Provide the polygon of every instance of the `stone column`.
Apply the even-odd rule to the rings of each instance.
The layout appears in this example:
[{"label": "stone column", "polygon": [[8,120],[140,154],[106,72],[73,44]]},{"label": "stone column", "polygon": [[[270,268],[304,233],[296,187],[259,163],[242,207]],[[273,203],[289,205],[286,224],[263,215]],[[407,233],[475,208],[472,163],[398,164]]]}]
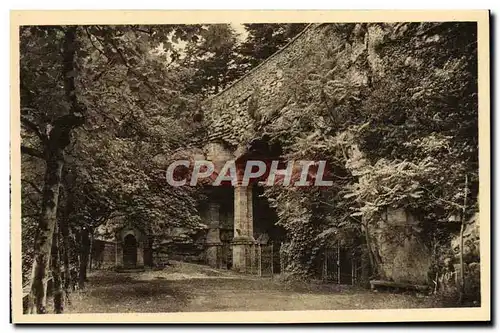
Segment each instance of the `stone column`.
[{"label": "stone column", "polygon": [[139,242],[137,246],[137,256],[136,267],[143,267],[144,265],[144,257],[143,246],[143,242]]},{"label": "stone column", "polygon": [[238,185],[234,187],[234,236],[232,244],[233,246],[233,269],[240,272],[250,272],[251,268],[252,252],[252,245],[255,244],[255,240],[253,236],[253,214],[252,191],[252,187]]},{"label": "stone column", "polygon": [[208,210],[208,223],[209,229],[206,238],[206,258],[208,266],[219,268],[221,265],[221,249],[222,243],[220,239],[220,222],[219,203],[210,202]]},{"label": "stone column", "polygon": [[122,242],[120,241],[116,241],[115,244],[115,268],[122,268],[123,266],[123,259]]}]

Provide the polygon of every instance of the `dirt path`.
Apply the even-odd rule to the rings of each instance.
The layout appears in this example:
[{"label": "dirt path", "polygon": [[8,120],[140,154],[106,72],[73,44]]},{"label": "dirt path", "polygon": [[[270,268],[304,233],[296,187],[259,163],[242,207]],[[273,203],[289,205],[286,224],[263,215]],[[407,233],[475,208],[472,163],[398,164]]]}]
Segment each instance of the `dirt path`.
[{"label": "dirt path", "polygon": [[271,279],[240,275],[227,271],[211,269],[205,266],[175,262],[174,265],[161,271],[150,271],[138,273],[118,273],[111,271],[99,271],[91,274],[87,290],[73,294],[73,301],[67,312],[91,313],[160,312],[199,311],[258,311],[281,310],[322,310],[345,309],[396,308],[420,308],[432,306],[432,298],[428,297],[385,293],[374,293],[367,290],[331,285],[291,285]]}]

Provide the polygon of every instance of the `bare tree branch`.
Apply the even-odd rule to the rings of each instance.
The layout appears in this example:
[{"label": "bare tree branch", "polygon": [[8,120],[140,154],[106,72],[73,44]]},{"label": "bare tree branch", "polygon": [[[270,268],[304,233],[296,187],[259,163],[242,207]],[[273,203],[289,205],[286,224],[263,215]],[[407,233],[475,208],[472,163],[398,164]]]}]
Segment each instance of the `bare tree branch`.
[{"label": "bare tree branch", "polygon": [[[28,195],[27,197],[28,199],[38,212],[39,213],[37,213],[32,214],[39,217],[40,215],[40,208],[39,203],[30,196]],[[26,217],[24,214],[23,217]]]},{"label": "bare tree branch", "polygon": [[43,194],[42,190],[38,188],[38,187],[35,183],[31,181],[26,179],[22,179],[22,182],[25,182],[29,184],[34,189],[35,189],[36,192],[42,195],[43,195]]},{"label": "bare tree branch", "polygon": [[[92,36],[93,36],[89,31],[87,27],[84,28],[84,29],[89,40],[94,48],[99,51],[99,53],[106,57],[107,59],[107,57],[104,51],[99,48],[99,47],[95,45],[93,39],[92,41]],[[96,38],[97,40],[97,37]]]},{"label": "bare tree branch", "polygon": [[21,117],[21,123],[28,129],[32,132],[36,134],[39,139],[44,143],[47,141],[47,136],[41,132],[39,128],[36,124],[29,120],[23,117]]},{"label": "bare tree branch", "polygon": [[46,160],[44,154],[36,149],[28,147],[22,146],[21,147],[21,153],[35,157]]}]

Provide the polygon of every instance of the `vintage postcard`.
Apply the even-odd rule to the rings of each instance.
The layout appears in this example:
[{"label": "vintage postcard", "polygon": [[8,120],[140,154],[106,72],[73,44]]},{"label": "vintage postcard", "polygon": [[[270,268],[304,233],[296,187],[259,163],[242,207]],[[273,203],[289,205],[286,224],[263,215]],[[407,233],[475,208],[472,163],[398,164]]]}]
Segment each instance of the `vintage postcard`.
[{"label": "vintage postcard", "polygon": [[490,321],[490,192],[489,11],[11,11],[11,309],[13,323],[256,323]]}]

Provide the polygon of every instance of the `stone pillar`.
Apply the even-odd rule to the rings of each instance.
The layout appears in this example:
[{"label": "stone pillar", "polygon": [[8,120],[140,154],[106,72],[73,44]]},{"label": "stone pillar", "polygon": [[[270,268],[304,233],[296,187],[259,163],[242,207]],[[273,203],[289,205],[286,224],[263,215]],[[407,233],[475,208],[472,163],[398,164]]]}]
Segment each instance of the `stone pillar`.
[{"label": "stone pillar", "polygon": [[234,236],[232,244],[233,246],[233,269],[240,272],[250,272],[251,270],[253,244],[255,244],[255,240],[253,236],[253,213],[252,190],[252,186],[244,186],[238,185],[234,187]]},{"label": "stone pillar", "polygon": [[122,243],[121,241],[117,241],[116,243],[115,241],[115,266],[116,268],[120,268],[123,267],[123,254]]},{"label": "stone pillar", "polygon": [[206,238],[206,261],[209,266],[219,268],[221,265],[222,256],[221,258],[221,249],[222,243],[220,239],[220,224],[219,203],[210,202],[208,210],[208,223],[209,229]]},{"label": "stone pillar", "polygon": [[144,265],[144,257],[143,246],[143,242],[139,242],[137,246],[137,256],[136,267],[143,267]]}]

